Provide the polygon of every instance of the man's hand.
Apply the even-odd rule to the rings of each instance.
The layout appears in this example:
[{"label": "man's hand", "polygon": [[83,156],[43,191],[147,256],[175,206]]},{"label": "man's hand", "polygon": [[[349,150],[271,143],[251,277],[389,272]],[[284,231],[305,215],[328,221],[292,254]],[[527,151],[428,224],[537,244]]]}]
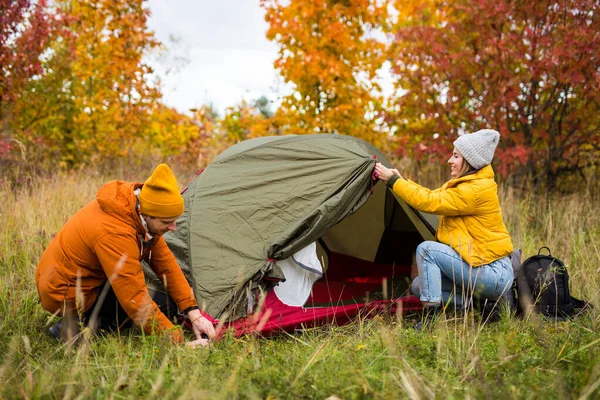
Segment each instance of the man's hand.
[{"label": "man's hand", "polygon": [[207,341],[207,338],[202,336],[204,335],[208,336],[209,339],[215,338],[216,334],[213,324],[206,318],[201,314],[199,310],[195,309],[196,310],[192,310],[188,313],[188,317],[192,324],[192,329],[197,339],[189,344],[193,343],[203,345],[207,344],[201,341]]},{"label": "man's hand", "polygon": [[199,346],[204,347],[208,345],[209,344],[209,340],[207,339],[197,339],[193,341],[186,342],[186,346],[190,347],[190,348],[194,349]]},{"label": "man's hand", "polygon": [[384,166],[384,165],[380,163],[376,163],[375,167],[375,171],[378,178],[386,183],[393,175],[397,175],[398,177],[403,178],[397,169],[390,169]]}]

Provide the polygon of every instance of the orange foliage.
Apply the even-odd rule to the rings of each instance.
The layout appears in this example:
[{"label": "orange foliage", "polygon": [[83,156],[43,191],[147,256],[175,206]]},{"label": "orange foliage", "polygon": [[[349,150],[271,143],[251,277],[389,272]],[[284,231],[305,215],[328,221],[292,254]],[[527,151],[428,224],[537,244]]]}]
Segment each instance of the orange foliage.
[{"label": "orange foliage", "polygon": [[277,130],[274,119],[269,116],[269,111],[261,107],[260,99],[253,104],[243,101],[238,105],[227,108],[223,117],[219,117],[216,111],[210,106],[204,106],[193,110],[192,120],[198,129],[198,134],[189,142],[185,153],[180,156],[179,160],[190,165],[194,162],[197,168],[203,168],[207,165],[222,151],[234,144],[244,140],[256,137],[277,134]]},{"label": "orange foliage", "polygon": [[[447,153],[458,133],[490,126],[504,135],[497,156],[499,173],[534,172],[551,187],[561,173],[584,173],[585,168],[598,163],[599,149],[600,82],[596,51],[600,46],[599,6],[597,0],[558,0],[552,3],[499,0],[259,0],[269,26],[267,37],[280,47],[275,66],[292,91],[272,114],[266,98],[230,106],[221,118],[210,106],[200,106],[188,117],[162,104],[159,82],[152,82],[152,71],[143,56],[162,47],[147,26],[149,13],[142,0],[56,0],[52,9],[43,1],[14,0],[0,17],[0,68],[0,110],[2,114],[0,137],[0,163],[16,159],[71,168],[81,164],[119,160],[131,162],[169,157],[184,165],[203,167],[227,146],[252,137],[284,134],[339,133],[363,138],[385,151],[393,149],[396,156],[408,156],[426,161]],[[395,91],[390,98],[384,98],[379,74],[390,65]]]},{"label": "orange foliage", "polygon": [[184,164],[192,166],[197,169],[205,168],[222,150],[228,147],[229,143],[223,139],[219,129],[219,125],[218,116],[215,110],[210,106],[205,105],[197,109],[192,110],[193,113],[192,120],[198,130],[196,136],[188,142],[185,152],[178,157],[178,161]]},{"label": "orange foliage", "polygon": [[266,37],[277,42],[279,46],[279,57],[274,64],[287,83],[292,85],[294,93],[284,98],[274,118],[283,133],[338,133],[356,136],[382,146],[386,136],[380,117],[382,112],[382,100],[381,89],[377,81],[377,70],[381,68],[385,59],[385,43],[377,39],[388,18],[387,1],[363,0],[316,1],[300,0],[283,1],[277,0],[261,0],[260,4],[266,11],[266,19],[270,26]]}]

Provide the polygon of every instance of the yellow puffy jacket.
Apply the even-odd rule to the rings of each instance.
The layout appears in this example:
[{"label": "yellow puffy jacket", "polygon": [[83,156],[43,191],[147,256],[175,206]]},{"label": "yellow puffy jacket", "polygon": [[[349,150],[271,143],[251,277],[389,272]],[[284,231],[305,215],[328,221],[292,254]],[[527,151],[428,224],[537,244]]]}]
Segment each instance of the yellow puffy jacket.
[{"label": "yellow puffy jacket", "polygon": [[510,236],[503,221],[497,193],[497,188],[492,167],[488,165],[475,173],[448,181],[440,188],[432,190],[423,187],[414,182],[404,179],[397,179],[393,184],[393,192],[418,211],[441,215],[436,236],[437,240],[452,247],[466,262],[475,267],[490,263],[512,253],[513,247]]}]

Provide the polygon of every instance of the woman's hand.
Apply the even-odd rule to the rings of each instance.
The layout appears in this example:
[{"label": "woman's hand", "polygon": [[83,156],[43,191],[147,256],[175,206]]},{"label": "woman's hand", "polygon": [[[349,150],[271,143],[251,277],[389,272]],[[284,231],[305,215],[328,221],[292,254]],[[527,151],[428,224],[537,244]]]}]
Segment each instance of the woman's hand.
[{"label": "woman's hand", "polygon": [[397,175],[398,177],[403,178],[397,169],[390,169],[386,167],[382,164],[380,163],[376,163],[375,170],[376,175],[378,178],[386,183],[393,175]]}]

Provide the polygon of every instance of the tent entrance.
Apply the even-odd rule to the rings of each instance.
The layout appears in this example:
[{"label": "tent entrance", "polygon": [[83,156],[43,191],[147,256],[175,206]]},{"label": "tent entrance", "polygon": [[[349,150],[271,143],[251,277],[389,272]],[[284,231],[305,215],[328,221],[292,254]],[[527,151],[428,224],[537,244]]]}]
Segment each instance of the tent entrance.
[{"label": "tent entrance", "polygon": [[378,184],[365,204],[353,214],[328,230],[317,242],[317,256],[325,272],[324,276],[313,284],[311,295],[303,307],[321,307],[368,303],[373,301],[397,299],[408,295],[411,271],[417,246],[424,240],[430,240],[433,235],[424,236],[421,230],[409,216],[410,210],[404,209],[383,184]]},{"label": "tent entrance", "polygon": [[337,253],[329,253],[329,266],[324,276],[313,284],[311,295],[303,307],[323,307],[352,304],[363,304],[372,301],[394,299],[408,295],[411,265],[401,265],[382,263],[375,263],[363,260],[350,256]]}]

